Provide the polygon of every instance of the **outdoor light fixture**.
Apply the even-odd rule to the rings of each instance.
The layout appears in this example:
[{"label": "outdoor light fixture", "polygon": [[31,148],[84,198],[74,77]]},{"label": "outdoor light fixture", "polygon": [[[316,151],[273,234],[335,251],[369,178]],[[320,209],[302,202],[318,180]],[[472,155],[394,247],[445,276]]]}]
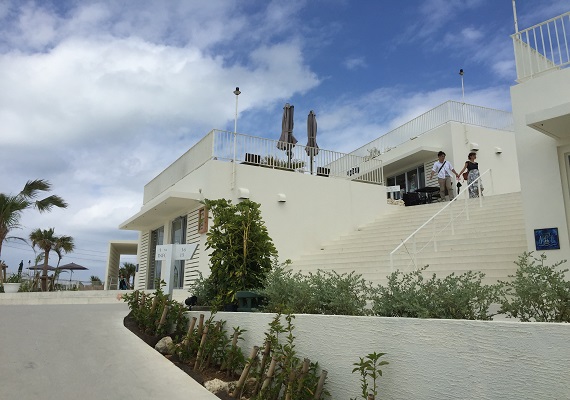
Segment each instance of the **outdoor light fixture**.
[{"label": "outdoor light fixture", "polygon": [[277,201],[280,202],[286,202],[286,195],[282,193],[278,193],[277,196]]},{"label": "outdoor light fixture", "polygon": [[475,152],[479,151],[479,145],[476,143],[472,142],[471,141],[470,146],[471,151],[475,151]]},{"label": "outdoor light fixture", "polygon": [[238,198],[241,199],[249,199],[250,195],[250,193],[249,189],[245,188],[238,188]]},{"label": "outdoor light fixture", "polygon": [[503,149],[499,147],[495,147],[495,149],[494,149],[496,154],[501,154],[503,150],[501,150]]}]

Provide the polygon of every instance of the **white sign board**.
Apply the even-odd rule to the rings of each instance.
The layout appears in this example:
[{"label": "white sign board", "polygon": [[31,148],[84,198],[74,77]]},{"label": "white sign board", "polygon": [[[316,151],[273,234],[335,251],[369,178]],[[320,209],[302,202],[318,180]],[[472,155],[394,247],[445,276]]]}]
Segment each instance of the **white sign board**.
[{"label": "white sign board", "polygon": [[192,259],[198,246],[197,242],[192,244],[176,244],[160,245],[156,246],[156,251],[155,260],[162,261],[161,270],[161,278],[166,284],[164,292],[170,295],[172,294],[174,277],[174,261],[179,260],[187,260]]},{"label": "white sign board", "polygon": [[170,256],[172,249],[172,245],[157,245],[156,248],[155,260],[159,261],[168,259],[172,256]]},{"label": "white sign board", "polygon": [[199,243],[194,243],[192,244],[183,244],[175,245],[174,248],[174,259],[177,260],[187,260],[192,259],[197,248],[198,244]]}]

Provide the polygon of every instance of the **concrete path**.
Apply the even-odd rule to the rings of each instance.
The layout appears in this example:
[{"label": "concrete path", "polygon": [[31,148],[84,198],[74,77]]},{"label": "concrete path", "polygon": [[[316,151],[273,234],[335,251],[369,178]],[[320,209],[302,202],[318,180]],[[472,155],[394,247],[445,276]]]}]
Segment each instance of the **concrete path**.
[{"label": "concrete path", "polygon": [[217,398],[123,326],[123,319],[128,313],[128,307],[125,303],[107,304],[18,305],[0,305],[0,400],[16,399],[23,400],[40,399],[59,400],[122,399],[213,400]]}]

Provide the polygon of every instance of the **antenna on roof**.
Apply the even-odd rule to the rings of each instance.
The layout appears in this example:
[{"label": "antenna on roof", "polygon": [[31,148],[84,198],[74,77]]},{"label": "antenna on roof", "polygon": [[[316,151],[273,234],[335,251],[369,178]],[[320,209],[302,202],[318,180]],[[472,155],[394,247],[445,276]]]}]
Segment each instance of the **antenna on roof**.
[{"label": "antenna on roof", "polygon": [[516,7],[515,0],[512,0],[512,4],[513,8],[514,19],[515,33],[518,33],[518,22],[517,18]]}]

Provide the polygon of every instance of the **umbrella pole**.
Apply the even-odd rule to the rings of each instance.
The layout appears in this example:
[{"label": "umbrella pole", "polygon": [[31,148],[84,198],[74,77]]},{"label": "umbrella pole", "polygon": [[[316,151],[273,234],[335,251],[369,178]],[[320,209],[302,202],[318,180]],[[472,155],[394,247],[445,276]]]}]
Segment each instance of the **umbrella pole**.
[{"label": "umbrella pole", "polygon": [[313,157],[311,154],[310,161],[310,173],[312,176],[313,172]]}]

